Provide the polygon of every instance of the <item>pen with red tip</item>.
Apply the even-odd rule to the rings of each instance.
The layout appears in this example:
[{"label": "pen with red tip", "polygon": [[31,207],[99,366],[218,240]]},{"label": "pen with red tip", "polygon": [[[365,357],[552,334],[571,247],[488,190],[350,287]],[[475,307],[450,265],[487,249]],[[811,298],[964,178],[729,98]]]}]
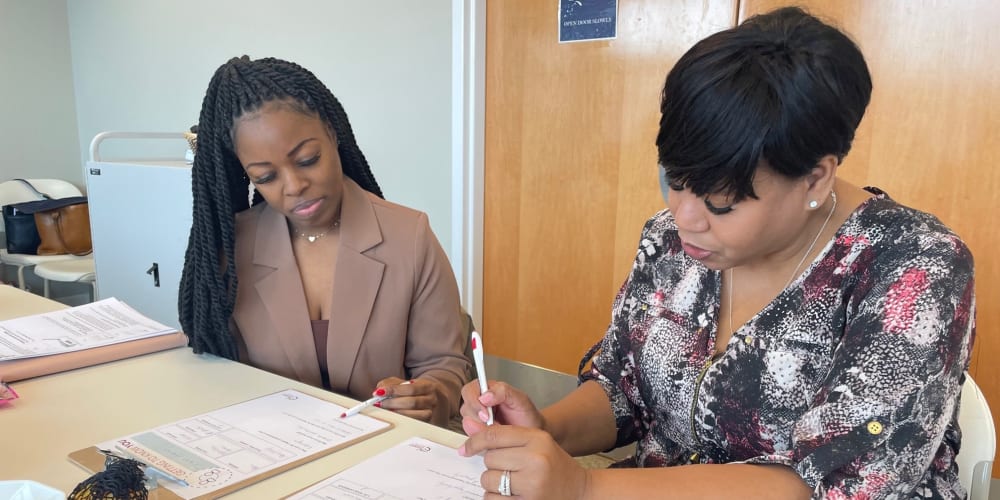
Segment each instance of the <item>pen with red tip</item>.
[{"label": "pen with red tip", "polygon": [[[341,414],[339,418],[344,418],[358,414],[365,409],[390,398],[388,395],[381,395],[379,396],[375,396],[350,408]],[[398,385],[408,385],[413,382],[409,380]]]},{"label": "pen with red tip", "polygon": [[[483,348],[482,338],[478,332],[473,331],[471,335],[471,347],[473,352],[473,356],[476,367],[481,394],[488,391],[487,379],[485,371]],[[492,425],[494,422],[492,407],[486,408],[488,414],[487,425]]]},{"label": "pen with red tip", "polygon": [[0,404],[3,404],[7,402],[18,398],[19,397],[12,387],[0,380]]}]

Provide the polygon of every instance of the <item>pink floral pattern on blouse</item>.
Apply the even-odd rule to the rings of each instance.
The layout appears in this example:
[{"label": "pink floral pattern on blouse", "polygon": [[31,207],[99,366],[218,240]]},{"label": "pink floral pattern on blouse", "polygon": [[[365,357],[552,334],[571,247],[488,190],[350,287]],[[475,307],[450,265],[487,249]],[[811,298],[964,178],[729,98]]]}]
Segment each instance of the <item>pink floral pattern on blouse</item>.
[{"label": "pink floral pattern on blouse", "polygon": [[963,242],[934,216],[899,205],[879,190],[869,189],[877,195],[857,208],[809,268],[752,319],[736,331],[722,354],[713,356],[720,297],[720,273],[701,266],[682,251],[672,215],[665,209],[646,223],[632,270],[614,302],[610,329],[582,364],[596,351],[590,370],[581,376],[601,383],[611,400],[618,426],[618,446],[636,442],[636,455],[621,466],[656,467],[696,463],[782,464],[793,468],[814,491],[814,498],[964,498],[955,460],[962,439],[957,419],[960,394],[973,343],[975,299],[972,256]]}]

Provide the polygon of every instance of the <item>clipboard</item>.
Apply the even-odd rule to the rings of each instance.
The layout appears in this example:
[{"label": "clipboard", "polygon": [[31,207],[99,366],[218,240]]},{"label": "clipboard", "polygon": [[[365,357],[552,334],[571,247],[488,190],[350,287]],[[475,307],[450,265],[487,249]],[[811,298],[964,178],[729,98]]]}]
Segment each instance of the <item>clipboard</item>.
[{"label": "clipboard", "polygon": [[[192,498],[192,500],[204,500],[216,498],[223,496],[317,459],[331,454],[388,431],[394,427],[394,423],[369,415],[365,416],[387,425],[381,428],[336,445],[327,449],[320,450],[314,453],[270,470],[265,471],[229,485]],[[101,453],[96,445],[71,452],[67,456],[68,460],[91,474],[95,474],[104,470],[105,455]],[[165,487],[161,485],[149,492],[148,500],[183,500],[185,498]],[[331,402],[320,397],[307,394],[319,400]],[[283,392],[283,391],[260,396],[260,398]],[[253,400],[252,399],[228,406],[238,405]],[[193,414],[190,418],[198,416]]]}]

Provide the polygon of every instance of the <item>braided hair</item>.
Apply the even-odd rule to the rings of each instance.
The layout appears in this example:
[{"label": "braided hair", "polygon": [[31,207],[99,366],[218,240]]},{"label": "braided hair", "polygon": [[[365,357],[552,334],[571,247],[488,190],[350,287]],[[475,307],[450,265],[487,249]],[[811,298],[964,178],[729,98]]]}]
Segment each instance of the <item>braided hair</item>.
[{"label": "braided hair", "polygon": [[[250,182],[234,151],[234,125],[241,116],[259,111],[266,103],[279,102],[305,115],[317,117],[329,127],[335,136],[344,174],[371,193],[383,197],[366,159],[358,147],[345,111],[331,91],[308,70],[294,63],[272,58],[252,60],[245,56],[226,61],[213,75],[204,98],[198,124],[197,150],[192,171],[193,218],[180,284],[178,304],[180,323],[195,353],[205,352],[234,360],[238,358],[238,350],[228,325],[236,302],[237,280],[235,266],[235,214],[250,207],[248,194]],[[257,192],[254,203],[261,199]]]}]

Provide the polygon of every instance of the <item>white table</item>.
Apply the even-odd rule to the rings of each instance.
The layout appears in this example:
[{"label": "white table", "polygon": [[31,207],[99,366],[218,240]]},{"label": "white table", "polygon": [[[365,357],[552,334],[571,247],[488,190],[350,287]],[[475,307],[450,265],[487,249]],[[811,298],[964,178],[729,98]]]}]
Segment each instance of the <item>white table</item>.
[{"label": "white table", "polygon": [[[260,396],[291,388],[347,406],[355,404],[354,400],[218,357],[193,355],[189,348],[179,348],[148,355],[23,381],[12,384],[21,397],[10,407],[0,409],[0,435],[3,442],[0,454],[0,479],[31,479],[68,493],[89,474],[67,460],[68,453],[105,441]],[[373,407],[367,414],[394,423],[391,430],[233,493],[229,498],[278,498],[301,489],[414,436],[419,436],[453,447],[459,446],[465,439],[462,435]],[[59,309],[64,305],[8,286],[0,285],[0,320]]]}]

